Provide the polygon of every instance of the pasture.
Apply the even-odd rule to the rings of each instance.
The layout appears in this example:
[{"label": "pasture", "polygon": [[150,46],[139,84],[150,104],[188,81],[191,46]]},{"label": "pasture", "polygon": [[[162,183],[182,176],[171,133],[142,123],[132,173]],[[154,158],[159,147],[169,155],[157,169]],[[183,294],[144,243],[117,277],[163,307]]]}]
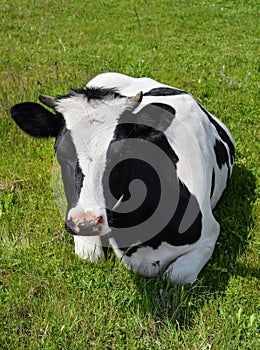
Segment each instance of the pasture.
[{"label": "pasture", "polygon": [[[259,322],[259,126],[259,11],[256,2],[251,0],[234,1],[229,0],[123,1],[10,1],[2,0],[0,6],[1,17],[0,102],[0,145],[1,149],[0,194],[0,345],[2,350],[17,349],[110,349],[220,350],[257,349],[260,345]],[[96,264],[81,260],[75,256],[72,237],[64,231],[64,222],[54,201],[52,182],[53,160],[53,140],[34,139],[19,130],[8,114],[12,105],[25,101],[37,101],[37,94],[60,95],[67,93],[70,87],[81,87],[97,74],[106,71],[114,71],[137,77],[146,76],[190,92],[211,112],[228,126],[236,142],[236,158],[233,176],[226,192],[216,209],[215,214],[221,226],[221,233],[212,258],[192,286],[176,286],[164,280],[140,277],[127,270],[111,253],[107,259]]]}]

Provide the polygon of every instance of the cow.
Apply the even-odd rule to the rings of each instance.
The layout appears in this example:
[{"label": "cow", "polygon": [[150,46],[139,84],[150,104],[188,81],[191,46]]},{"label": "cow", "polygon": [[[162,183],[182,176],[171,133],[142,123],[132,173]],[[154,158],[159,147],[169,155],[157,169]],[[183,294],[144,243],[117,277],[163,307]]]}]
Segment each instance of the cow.
[{"label": "cow", "polygon": [[221,228],[213,215],[213,210],[219,200],[229,181],[234,163],[234,141],[230,132],[224,124],[209,112],[190,94],[185,91],[158,82],[149,78],[135,78],[117,73],[102,73],[90,80],[83,88],[71,90],[67,95],[55,97],[40,94],[39,99],[42,104],[31,102],[26,102],[14,105],[10,111],[11,116],[20,128],[31,136],[44,138],[55,137],[54,149],[61,169],[62,178],[67,201],[67,209],[65,223],[66,230],[73,234],[76,254],[83,258],[96,262],[104,255],[104,245],[111,247],[119,259],[137,274],[148,276],[168,276],[174,284],[193,284],[201,270],[211,257]]}]

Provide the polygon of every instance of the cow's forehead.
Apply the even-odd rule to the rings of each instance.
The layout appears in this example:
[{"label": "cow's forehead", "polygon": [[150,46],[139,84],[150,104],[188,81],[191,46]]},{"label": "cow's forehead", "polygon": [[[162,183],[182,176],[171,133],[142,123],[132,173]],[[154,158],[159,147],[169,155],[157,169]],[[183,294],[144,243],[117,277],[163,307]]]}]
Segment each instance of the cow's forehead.
[{"label": "cow's forehead", "polygon": [[105,161],[105,156],[110,143],[114,136],[114,132],[118,123],[118,119],[125,107],[126,102],[126,98],[120,97],[111,94],[101,99],[95,98],[89,99],[82,93],[74,93],[60,99],[56,107],[57,112],[62,113],[63,117],[64,117],[66,130],[70,135],[70,141],[73,142],[73,147],[75,147],[76,155],[84,173],[86,172],[89,167],[89,161],[93,160],[97,161],[103,159],[103,164]]},{"label": "cow's forehead", "polygon": [[[64,116],[67,129],[72,130],[79,127],[86,128],[94,130],[102,125],[114,124],[125,106],[126,99],[113,90],[108,90],[112,92],[101,98],[88,98],[87,94],[74,92],[66,96],[59,99],[55,109]],[[95,91],[102,91],[102,89],[98,90]]]}]

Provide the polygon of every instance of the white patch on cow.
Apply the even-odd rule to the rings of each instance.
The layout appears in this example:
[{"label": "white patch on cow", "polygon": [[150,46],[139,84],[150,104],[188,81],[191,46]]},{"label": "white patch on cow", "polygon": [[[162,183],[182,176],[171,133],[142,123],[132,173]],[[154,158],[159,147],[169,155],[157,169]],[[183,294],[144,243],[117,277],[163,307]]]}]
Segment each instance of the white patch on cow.
[{"label": "white patch on cow", "polygon": [[113,238],[110,238],[110,243],[117,256],[126,266],[134,271],[134,272],[148,276],[157,276],[161,273],[167,268],[169,264],[175,260],[180,256],[188,252],[190,249],[189,245],[182,246],[173,248],[173,246],[163,241],[160,246],[156,250],[148,246],[140,246],[135,253],[134,253],[129,257],[123,254],[122,250],[117,246],[117,244]]},{"label": "white patch on cow", "polygon": [[211,257],[220,231],[220,227],[216,220],[210,222],[212,223],[203,228],[207,230],[207,231],[200,240],[193,245],[188,252],[181,255],[171,264],[168,267],[164,273],[166,275],[170,278],[172,282],[179,284],[190,284],[194,283],[197,277],[201,270]]},{"label": "white patch on cow", "polygon": [[210,211],[207,215],[203,217],[202,226],[202,233],[200,239],[193,244],[189,244],[181,246],[174,246],[166,242],[162,242],[157,249],[147,246],[140,246],[130,257],[124,254],[113,238],[108,239],[116,255],[125,265],[127,267],[136,273],[148,276],[157,276],[163,274],[168,275],[173,282],[183,284],[193,283],[196,279],[199,273],[203,267],[210,258],[213,252],[215,244],[219,235],[220,227]]}]

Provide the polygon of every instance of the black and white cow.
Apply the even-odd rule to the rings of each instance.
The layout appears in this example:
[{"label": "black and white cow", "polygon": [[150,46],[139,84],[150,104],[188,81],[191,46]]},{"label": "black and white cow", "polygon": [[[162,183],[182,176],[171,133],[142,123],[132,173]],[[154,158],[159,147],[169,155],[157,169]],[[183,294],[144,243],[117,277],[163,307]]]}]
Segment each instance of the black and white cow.
[{"label": "black and white cow", "polygon": [[[234,141],[226,126],[202,107],[192,96],[184,91],[162,84],[148,78],[134,78],[116,73],[104,73],[95,77],[83,89],[73,90],[67,95],[55,98],[39,94],[40,101],[54,110],[55,114],[39,104],[28,102],[15,105],[11,109],[11,115],[20,128],[33,137],[56,137],[55,150],[61,169],[67,204],[66,229],[74,235],[76,253],[81,257],[96,261],[102,256],[104,236],[123,263],[138,273],[153,277],[164,272],[172,281],[178,283],[193,283],[203,267],[211,257],[220,229],[219,225],[213,215],[212,210],[221,196],[231,175],[234,161]],[[131,203],[134,197],[133,192],[138,197],[135,204]]]}]

